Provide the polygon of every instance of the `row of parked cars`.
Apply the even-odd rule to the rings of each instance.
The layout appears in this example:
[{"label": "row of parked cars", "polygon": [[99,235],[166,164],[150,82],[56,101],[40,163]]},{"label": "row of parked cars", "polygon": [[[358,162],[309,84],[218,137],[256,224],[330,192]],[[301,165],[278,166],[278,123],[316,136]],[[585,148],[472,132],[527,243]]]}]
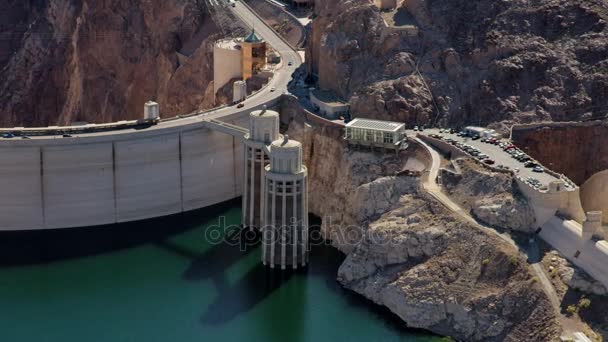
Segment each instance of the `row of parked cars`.
[{"label": "row of parked cars", "polygon": [[488,165],[491,165],[495,164],[495,161],[491,159],[488,155],[481,152],[478,148],[464,143],[458,142],[451,138],[446,138],[440,134],[431,134],[428,136],[438,139],[443,140],[448,143],[457,147],[478,160]]},{"label": "row of parked cars", "polygon": [[517,160],[522,163],[523,163],[524,167],[528,168],[532,168],[533,172],[541,173],[545,172],[541,165],[534,160],[529,156],[514,145],[507,141],[499,142],[498,145],[501,148],[507,153],[511,155],[511,157]]}]

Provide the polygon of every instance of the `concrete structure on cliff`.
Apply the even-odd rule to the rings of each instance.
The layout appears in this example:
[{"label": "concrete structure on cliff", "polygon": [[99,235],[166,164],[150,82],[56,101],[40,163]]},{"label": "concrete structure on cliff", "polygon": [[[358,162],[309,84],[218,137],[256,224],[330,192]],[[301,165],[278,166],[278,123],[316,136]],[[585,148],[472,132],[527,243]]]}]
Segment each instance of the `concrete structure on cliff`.
[{"label": "concrete structure on cliff", "polygon": [[349,145],[360,146],[367,146],[372,148],[377,147],[399,151],[399,150],[407,147],[405,129],[405,124],[401,123],[385,121],[357,118],[346,124],[344,139],[348,141]]},{"label": "concrete structure on cliff", "polygon": [[214,94],[217,94],[219,90],[229,82],[234,79],[246,81],[262,71],[266,65],[267,61],[267,43],[253,30],[250,35],[244,38],[230,39],[223,39],[216,42],[214,46]]}]

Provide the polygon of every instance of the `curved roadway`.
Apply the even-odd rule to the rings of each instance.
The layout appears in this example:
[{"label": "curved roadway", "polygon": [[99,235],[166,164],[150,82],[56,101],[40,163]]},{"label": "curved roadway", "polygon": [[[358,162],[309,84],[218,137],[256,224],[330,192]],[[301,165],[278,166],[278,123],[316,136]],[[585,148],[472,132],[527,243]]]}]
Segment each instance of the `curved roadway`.
[{"label": "curved roadway", "polygon": [[[240,1],[236,1],[235,7],[228,7],[248,26],[255,29],[257,34],[262,38],[276,51],[281,55],[282,62],[273,77],[265,87],[245,100],[244,107],[228,106],[206,111],[188,117],[162,121],[157,124],[144,129],[133,128],[89,133],[75,134],[67,138],[56,135],[31,136],[29,140],[15,139],[0,139],[0,145],[39,145],[60,143],[65,144],[67,139],[77,143],[93,138],[97,141],[103,140],[130,139],[140,135],[158,135],[166,132],[158,132],[163,130],[168,133],[189,128],[188,126],[198,127],[206,119],[220,119],[247,113],[264,105],[273,104],[286,92],[293,73],[303,62],[299,53],[296,51],[247,6]],[[48,128],[50,132],[56,128]]]}]

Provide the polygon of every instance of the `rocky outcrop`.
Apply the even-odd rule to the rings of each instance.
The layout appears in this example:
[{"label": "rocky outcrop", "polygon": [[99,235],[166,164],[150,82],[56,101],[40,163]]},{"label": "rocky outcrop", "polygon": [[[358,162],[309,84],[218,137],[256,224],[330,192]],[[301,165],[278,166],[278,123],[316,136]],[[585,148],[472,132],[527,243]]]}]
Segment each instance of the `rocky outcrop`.
[{"label": "rocky outcrop", "polygon": [[[307,60],[313,73],[318,76],[320,86],[334,91],[351,102],[354,116],[389,118],[415,124],[463,125],[469,123],[488,125],[506,131],[510,124],[544,121],[561,121],[604,116],[608,101],[606,97],[608,51],[603,43],[607,37],[608,10],[592,1],[543,0],[532,2],[522,0],[497,2],[481,0],[421,0],[403,1],[404,10],[413,18],[411,23],[421,31],[415,38],[406,31],[387,26],[377,9],[367,0],[329,0],[316,2],[316,18],[313,24]],[[398,59],[401,67],[386,67]]]},{"label": "rocky outcrop", "polygon": [[86,0],[70,1],[49,0],[45,1],[9,1],[0,5],[0,16],[11,20],[1,20],[0,33],[3,37],[10,30],[9,40],[0,42],[0,126],[42,126],[84,121],[97,123],[141,118],[143,102],[154,98],[161,106],[161,115],[172,116],[211,107],[213,103],[212,43],[221,35],[217,23],[221,21],[225,33],[238,32],[240,24],[236,18],[225,18],[230,12],[208,7],[207,2],[200,0],[169,1],[117,0],[95,1]]},{"label": "rocky outcrop", "polygon": [[592,176],[598,172],[608,169],[608,122],[589,122],[585,123],[565,123],[515,127],[512,131],[512,139],[517,146],[554,171],[564,174],[573,181],[580,186]]},{"label": "rocky outcrop", "polygon": [[546,255],[545,260],[547,260],[548,268],[550,274],[556,274],[560,278],[562,282],[570,288],[589,294],[604,296],[608,295],[608,290],[599,282],[594,279],[585,272],[570,262],[558,253],[554,251]]},{"label": "rocky outcrop", "polygon": [[527,200],[519,191],[513,178],[510,174],[493,172],[476,164],[470,159],[456,159],[454,163],[458,164],[459,174],[443,173],[443,180],[445,187],[451,198],[458,202],[461,206],[471,211],[473,216],[480,221],[490,226],[518,231],[529,232],[534,228],[535,217],[533,209],[529,204]]},{"label": "rocky outcrop", "polygon": [[309,171],[309,204],[311,212],[323,218],[322,233],[339,249],[348,255],[339,270],[338,279],[344,286],[389,309],[397,315],[410,327],[421,328],[461,340],[474,341],[551,341],[558,336],[559,324],[547,297],[532,276],[524,260],[518,257],[518,251],[487,233],[459,220],[420,189],[420,178],[401,176],[400,170],[414,164],[428,165],[429,159],[424,150],[414,143],[398,156],[353,150],[346,147],[342,139],[342,130],[331,126],[308,125],[287,100],[282,109],[282,123],[288,125],[288,134],[303,143],[305,161]]},{"label": "rocky outcrop", "polygon": [[551,341],[558,336],[556,317],[546,296],[531,274],[523,259],[518,259],[516,250],[506,246],[496,238],[457,220],[440,205],[422,194],[410,194],[402,197],[398,208],[387,213],[370,225],[362,241],[347,258],[339,270],[338,279],[345,286],[390,309],[411,327],[421,328],[466,341]]},{"label": "rocky outcrop", "polygon": [[288,131],[290,136],[303,143],[305,163],[308,167],[309,176],[310,212],[322,218],[322,230],[324,237],[332,241],[333,245],[348,254],[360,241],[366,224],[398,205],[400,197],[418,187],[418,179],[397,174],[404,168],[410,158],[421,158],[422,151],[415,148],[398,157],[393,154],[376,154],[363,151],[348,150],[342,140],[342,129],[330,127],[314,128],[299,121],[292,121]]}]

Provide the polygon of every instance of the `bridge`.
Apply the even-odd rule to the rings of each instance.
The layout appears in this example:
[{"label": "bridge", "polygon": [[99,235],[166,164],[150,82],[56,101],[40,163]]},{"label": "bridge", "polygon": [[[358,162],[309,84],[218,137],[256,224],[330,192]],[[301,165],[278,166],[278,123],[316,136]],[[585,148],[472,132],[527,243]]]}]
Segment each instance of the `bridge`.
[{"label": "bridge", "polygon": [[230,9],[281,55],[283,63],[266,86],[245,100],[244,107],[226,106],[207,111],[184,114],[162,120],[154,125],[131,121],[99,125],[63,127],[17,128],[4,129],[0,132],[22,133],[30,139],[0,139],[0,187],[3,191],[0,201],[0,230],[26,230],[64,228],[102,225],[133,221],[169,215],[205,207],[241,196],[243,181],[243,137],[247,134],[248,114],[254,110],[276,105],[286,90],[292,74],[302,63],[301,55],[294,49],[243,2],[237,1]]}]

